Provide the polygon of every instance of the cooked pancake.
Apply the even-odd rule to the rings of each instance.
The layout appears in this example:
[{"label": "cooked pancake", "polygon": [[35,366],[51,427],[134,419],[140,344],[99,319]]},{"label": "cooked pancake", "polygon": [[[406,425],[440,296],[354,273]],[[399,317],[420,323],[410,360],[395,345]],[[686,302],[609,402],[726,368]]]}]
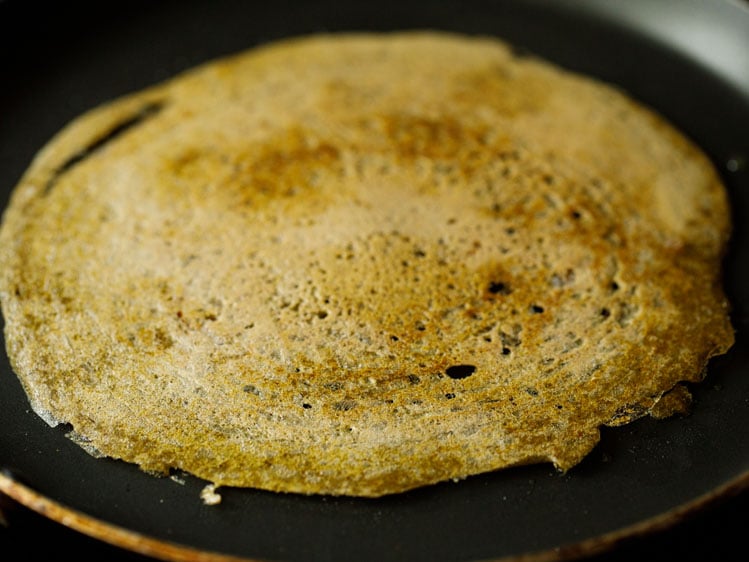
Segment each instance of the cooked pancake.
[{"label": "cooked pancake", "polygon": [[0,232],[0,290],[8,355],[35,411],[50,424],[70,423],[76,441],[93,454],[122,459],[158,475],[181,469],[213,484],[301,493],[378,496],[520,464],[548,462],[565,472],[581,461],[599,441],[599,427],[680,410],[688,396],[682,383],[702,380],[708,360],[732,346],[733,333],[721,284],[721,260],[730,229],[727,195],[708,159],[685,136],[620,90],[530,56],[518,56],[499,39],[432,32],[401,32],[385,34],[326,34],[287,40],[203,65],[166,82],[95,109],[72,122],[38,154],[12,195]]}]

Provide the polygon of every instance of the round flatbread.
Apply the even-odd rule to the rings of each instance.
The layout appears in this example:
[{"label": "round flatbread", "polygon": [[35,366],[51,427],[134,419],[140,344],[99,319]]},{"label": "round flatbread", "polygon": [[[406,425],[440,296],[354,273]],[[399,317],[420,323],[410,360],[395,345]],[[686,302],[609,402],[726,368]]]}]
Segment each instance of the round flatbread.
[{"label": "round flatbread", "polygon": [[700,381],[710,357],[727,351],[734,339],[721,284],[721,259],[730,229],[726,193],[708,159],[686,137],[617,89],[514,51],[496,39],[426,31],[382,34],[326,34],[292,39],[205,64],[164,83],[100,107],[72,122],[39,153],[13,194],[0,231],[0,290],[8,355],[34,410],[50,424],[71,423],[76,441],[93,453],[123,459],[156,474],[179,468],[219,485],[305,493],[377,496],[524,463],[550,462],[563,471],[576,465],[598,442],[600,426],[623,424],[649,413],[665,415],[684,404],[683,381]]}]

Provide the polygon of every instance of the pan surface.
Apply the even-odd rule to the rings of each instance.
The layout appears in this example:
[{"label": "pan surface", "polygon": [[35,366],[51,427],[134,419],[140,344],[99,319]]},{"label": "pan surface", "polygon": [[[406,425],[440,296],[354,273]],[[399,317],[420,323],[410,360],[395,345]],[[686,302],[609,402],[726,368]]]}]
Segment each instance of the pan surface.
[{"label": "pan surface", "polygon": [[507,0],[500,2],[417,1],[411,2],[344,3],[327,0],[310,3],[278,1],[256,4],[237,0],[85,3],[0,0],[0,208],[38,149],[67,122],[97,104],[144,87],[204,61],[278,38],[320,31],[355,30],[440,29],[495,35],[562,65],[618,85],[665,116],[702,146],[723,176],[733,204],[735,231],[725,266],[725,287],[732,302],[737,341],[732,351],[711,363],[705,382],[692,388],[695,399],[691,416],[660,421],[642,420],[624,427],[604,430],[601,443],[582,464],[561,476],[549,464],[517,468],[375,500],[287,495],[250,490],[221,489],[222,504],[208,507],[198,498],[205,481],[181,474],[175,479],[150,477],[131,465],[107,459],[94,459],[64,436],[65,428],[50,428],[32,412],[3,351],[0,361],[0,492],[77,530],[131,549],[172,560],[195,560],[209,552],[249,559],[300,560],[476,560],[532,555],[537,559],[570,558],[608,547],[619,537],[667,524],[715,497],[746,488],[749,480],[749,230],[749,8],[744,2],[693,0],[617,2],[613,0]]}]

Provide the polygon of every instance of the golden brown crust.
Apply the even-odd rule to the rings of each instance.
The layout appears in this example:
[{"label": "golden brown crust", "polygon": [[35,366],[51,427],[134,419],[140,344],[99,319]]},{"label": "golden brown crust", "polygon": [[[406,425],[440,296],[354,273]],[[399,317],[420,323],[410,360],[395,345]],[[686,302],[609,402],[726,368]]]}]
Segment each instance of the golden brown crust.
[{"label": "golden brown crust", "polygon": [[517,464],[550,461],[564,471],[579,462],[597,443],[599,426],[623,424],[646,414],[680,381],[699,381],[710,357],[728,350],[734,339],[720,285],[720,260],[730,229],[726,195],[706,156],[664,121],[609,86],[568,73],[533,58],[518,59],[497,39],[425,33],[324,35],[290,40],[209,64],[161,85],[96,109],[71,124],[40,153],[15,191],[0,232],[0,287],[9,356],[35,410],[50,423],[70,422],[83,446],[159,473],[176,466],[220,485],[248,486],[280,491],[376,496]]}]

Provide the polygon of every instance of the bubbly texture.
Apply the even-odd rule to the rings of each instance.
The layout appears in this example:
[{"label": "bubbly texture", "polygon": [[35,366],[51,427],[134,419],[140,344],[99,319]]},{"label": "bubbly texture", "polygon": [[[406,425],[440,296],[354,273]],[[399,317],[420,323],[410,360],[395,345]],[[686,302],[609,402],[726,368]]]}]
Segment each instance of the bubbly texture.
[{"label": "bubbly texture", "polygon": [[531,56],[519,56],[497,38],[426,32],[325,34],[287,40],[207,63],[161,84],[96,108],[72,122],[40,152],[14,191],[0,231],[0,290],[8,355],[35,411],[51,424],[70,423],[78,442],[92,453],[123,459],[156,474],[179,468],[218,485],[304,493],[378,496],[525,463],[550,462],[562,471],[572,468],[597,444],[601,425],[620,425],[650,413],[661,416],[680,409],[689,395],[679,383],[701,381],[709,358],[730,348],[734,335],[721,285],[721,259],[730,229],[726,193],[708,159],[681,133],[619,90]]}]

